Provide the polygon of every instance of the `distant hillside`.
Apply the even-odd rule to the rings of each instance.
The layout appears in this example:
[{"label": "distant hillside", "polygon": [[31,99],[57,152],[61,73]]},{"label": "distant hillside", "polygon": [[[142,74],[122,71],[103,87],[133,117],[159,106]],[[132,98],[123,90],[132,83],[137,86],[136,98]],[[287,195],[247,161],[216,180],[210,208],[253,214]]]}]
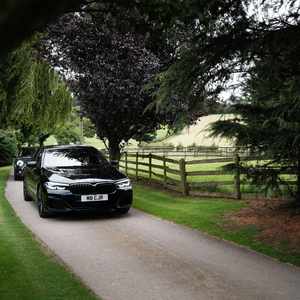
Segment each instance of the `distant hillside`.
[{"label": "distant hillside", "polygon": [[[168,138],[163,139],[163,136],[167,134],[167,129],[163,129],[159,130],[157,136],[159,139],[159,141],[150,143],[149,145],[158,146],[170,144],[176,146],[180,145],[185,146],[189,146],[195,144],[198,146],[221,146],[219,147],[233,146],[232,141],[226,139],[216,138],[209,137],[209,128],[212,123],[218,120],[231,118],[234,116],[231,114],[214,114],[209,116],[201,117],[196,123],[196,124],[189,127],[184,128],[179,134],[167,137]],[[85,138],[85,144],[94,146],[99,149],[104,149],[105,147],[103,143],[100,139],[96,138]],[[56,144],[56,139],[52,136],[46,141],[46,145]],[[129,140],[129,148],[136,148],[138,144],[135,140]]]},{"label": "distant hillside", "polygon": [[193,144],[200,146],[219,146],[224,147],[229,146],[233,146],[233,142],[227,139],[221,138],[215,138],[209,137],[210,133],[209,128],[212,123],[218,120],[223,119],[233,118],[233,114],[215,114],[210,116],[201,117],[196,123],[196,124],[189,127],[185,127],[179,134],[171,136],[157,143],[151,143],[154,145],[168,144],[172,144],[176,146],[180,144],[183,146],[189,146]]}]

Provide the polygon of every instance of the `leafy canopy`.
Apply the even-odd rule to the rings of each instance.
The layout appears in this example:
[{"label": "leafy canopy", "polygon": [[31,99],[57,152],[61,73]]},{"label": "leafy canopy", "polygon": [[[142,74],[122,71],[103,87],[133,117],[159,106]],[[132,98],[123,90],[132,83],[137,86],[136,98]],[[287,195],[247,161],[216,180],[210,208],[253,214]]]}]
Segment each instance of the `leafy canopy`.
[{"label": "leafy canopy", "polygon": [[264,56],[256,58],[250,70],[250,76],[243,88],[243,96],[240,102],[235,105],[236,119],[216,122],[213,126],[213,134],[234,138],[238,146],[245,146],[250,148],[254,152],[261,156],[265,156],[270,159],[260,166],[260,168],[249,168],[249,173],[256,183],[263,183],[273,188],[278,188],[285,181],[278,175],[282,172],[287,172],[291,171],[296,174],[296,192],[291,187],[290,190],[295,197],[300,201],[300,83],[300,64],[298,59],[300,44],[299,40],[294,40],[293,34],[281,36],[284,40],[284,44],[272,44],[264,49]]},{"label": "leafy canopy", "polygon": [[27,142],[32,143],[37,142],[39,136],[53,131],[56,125],[64,122],[71,110],[73,100],[69,91],[56,72],[52,69],[44,62],[40,62],[35,58],[31,43],[25,43],[19,48],[11,53],[0,61],[1,74],[0,75],[0,101],[1,105],[0,112],[0,123],[2,128],[11,128],[20,131],[18,135],[21,143]]},{"label": "leafy canopy", "polygon": [[151,94],[144,87],[160,69],[161,64],[159,58],[145,47],[145,40],[142,35],[132,32],[120,32],[113,26],[103,29],[96,19],[89,14],[70,14],[64,16],[56,23],[49,27],[48,35],[44,42],[43,54],[53,65],[57,66],[64,72],[65,78],[69,79],[70,85],[84,114],[89,118],[95,126],[97,135],[103,140],[108,140],[111,156],[118,158],[120,154],[120,141],[127,141],[131,138],[140,138],[146,134],[154,131],[168,121],[172,122],[172,116],[164,113],[157,113],[154,108],[147,107],[152,101]]}]

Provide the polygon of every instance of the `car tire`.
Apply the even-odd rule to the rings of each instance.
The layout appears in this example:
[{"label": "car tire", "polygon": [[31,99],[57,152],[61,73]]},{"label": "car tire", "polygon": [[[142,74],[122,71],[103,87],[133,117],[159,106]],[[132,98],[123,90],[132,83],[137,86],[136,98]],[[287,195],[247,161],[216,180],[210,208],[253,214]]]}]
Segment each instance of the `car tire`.
[{"label": "car tire", "polygon": [[42,218],[49,218],[51,215],[49,211],[46,203],[45,202],[45,197],[41,188],[39,186],[38,191],[38,196],[37,203],[39,216]]},{"label": "car tire", "polygon": [[31,197],[29,196],[25,185],[24,183],[23,188],[23,195],[24,201],[32,201]]},{"label": "car tire", "polygon": [[116,212],[116,213],[120,215],[124,215],[128,213],[130,209],[130,207],[126,207],[128,208],[118,208]]}]

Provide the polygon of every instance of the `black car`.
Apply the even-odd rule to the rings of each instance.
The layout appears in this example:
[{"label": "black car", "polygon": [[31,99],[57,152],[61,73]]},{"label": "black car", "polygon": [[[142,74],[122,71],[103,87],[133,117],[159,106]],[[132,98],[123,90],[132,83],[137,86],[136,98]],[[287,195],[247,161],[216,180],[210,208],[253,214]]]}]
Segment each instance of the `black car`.
[{"label": "black car", "polygon": [[41,148],[35,155],[33,161],[28,162],[24,175],[24,183],[23,188],[25,201],[35,200],[37,204],[40,217],[46,217],[58,212],[81,211],[114,211],[121,214],[126,214],[131,207],[133,194],[130,180],[110,164],[101,152],[94,148],[89,146],[59,146],[48,148]]},{"label": "black car", "polygon": [[37,149],[33,147],[23,147],[18,154],[14,161],[14,179],[17,180],[22,180],[25,167],[27,162],[32,160],[32,158]]}]

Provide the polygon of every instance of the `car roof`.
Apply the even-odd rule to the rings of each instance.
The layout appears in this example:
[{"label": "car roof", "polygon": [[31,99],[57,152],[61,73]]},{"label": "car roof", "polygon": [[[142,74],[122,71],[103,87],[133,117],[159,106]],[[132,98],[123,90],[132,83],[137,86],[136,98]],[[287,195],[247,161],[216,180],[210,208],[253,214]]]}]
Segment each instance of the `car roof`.
[{"label": "car roof", "polygon": [[21,150],[33,149],[37,149],[39,147],[33,146],[23,146],[22,145]]},{"label": "car roof", "polygon": [[99,150],[94,147],[89,145],[52,145],[50,146],[45,146],[41,148],[44,150],[59,150],[63,149],[61,150],[68,149],[81,149],[79,148],[86,149],[90,149]]}]

